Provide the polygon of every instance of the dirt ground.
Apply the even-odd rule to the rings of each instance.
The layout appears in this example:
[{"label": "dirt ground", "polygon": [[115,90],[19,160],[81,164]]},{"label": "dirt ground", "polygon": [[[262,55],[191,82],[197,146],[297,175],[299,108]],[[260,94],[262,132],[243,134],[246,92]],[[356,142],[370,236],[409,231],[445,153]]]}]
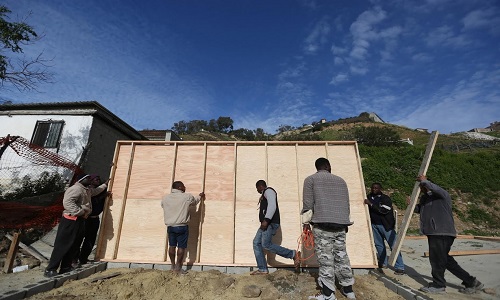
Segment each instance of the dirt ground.
[{"label": "dirt ground", "polygon": [[[80,280],[71,280],[66,282],[60,287],[44,293],[38,294],[28,299],[128,299],[132,300],[147,299],[190,299],[243,299],[247,298],[262,299],[305,299],[317,293],[316,279],[317,273],[302,273],[298,274],[288,270],[279,270],[268,275],[261,275],[253,276],[248,273],[238,275],[221,273],[220,271],[214,270],[200,272],[191,270],[187,275],[177,275],[170,271],[135,269],[109,269]],[[392,299],[405,299],[388,289],[373,275],[356,275],[354,289],[357,299]],[[12,290],[42,279],[42,269],[36,268],[31,270],[17,273],[0,275],[0,291]],[[337,299],[347,299],[337,292]],[[98,279],[107,276],[119,275],[106,279]]]}]

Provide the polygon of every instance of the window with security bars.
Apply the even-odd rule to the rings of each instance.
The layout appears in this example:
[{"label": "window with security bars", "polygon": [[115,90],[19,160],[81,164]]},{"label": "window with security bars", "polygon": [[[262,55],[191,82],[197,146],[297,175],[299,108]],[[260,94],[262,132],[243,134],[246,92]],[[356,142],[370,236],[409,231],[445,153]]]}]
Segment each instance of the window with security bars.
[{"label": "window with security bars", "polygon": [[33,144],[41,146],[45,148],[59,148],[62,131],[64,125],[64,121],[55,121],[49,120],[51,121],[37,121],[31,142]]}]

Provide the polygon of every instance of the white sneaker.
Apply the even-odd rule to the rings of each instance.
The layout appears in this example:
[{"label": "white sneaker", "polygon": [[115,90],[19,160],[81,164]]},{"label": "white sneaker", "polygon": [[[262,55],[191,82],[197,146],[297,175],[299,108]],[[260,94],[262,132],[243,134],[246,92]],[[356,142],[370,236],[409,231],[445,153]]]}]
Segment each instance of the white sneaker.
[{"label": "white sneaker", "polygon": [[325,300],[336,300],[335,293],[333,293],[329,296],[326,296],[321,293],[319,293],[314,296],[309,296],[308,299]]},{"label": "white sneaker", "polygon": [[345,292],[343,286],[340,290],[343,295],[349,299],[356,299],[355,294],[355,293],[351,291],[352,292]]}]

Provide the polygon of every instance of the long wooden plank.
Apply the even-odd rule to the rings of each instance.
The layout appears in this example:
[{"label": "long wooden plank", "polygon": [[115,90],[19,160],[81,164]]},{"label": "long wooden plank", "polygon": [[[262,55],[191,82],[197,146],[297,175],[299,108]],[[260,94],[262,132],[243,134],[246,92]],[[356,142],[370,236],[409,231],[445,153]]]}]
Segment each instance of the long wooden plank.
[{"label": "long wooden plank", "polygon": [[500,237],[496,237],[482,236],[474,236],[474,240],[475,239],[487,241],[491,241],[500,242]]},{"label": "long wooden plank", "polygon": [[[405,239],[410,240],[420,240],[427,239],[427,236],[423,235],[418,235],[420,236],[405,236]],[[458,235],[457,234],[456,239],[476,239],[478,238],[472,235]]]},{"label": "long wooden plank", "polygon": [[[410,203],[407,208],[405,214],[402,224],[398,233],[397,238],[390,255],[388,262],[391,266],[395,265],[397,258],[402,246],[403,241],[410,223],[411,218],[417,203],[420,190],[419,182],[415,182],[411,197]],[[419,175],[425,175],[429,166],[432,156],[433,152],[439,133],[438,131],[433,131],[430,137],[423,160],[418,173],[415,177]]]},{"label": "long wooden plank", "polygon": [[[46,262],[49,260],[45,257],[35,249],[34,248],[19,241],[19,245],[18,246],[42,262]],[[14,237],[9,234],[6,234],[5,237],[12,241],[14,241]]]},{"label": "long wooden plank", "polygon": [[[474,255],[479,255],[496,254],[500,254],[500,249],[480,249],[476,250],[466,250],[454,251],[450,251],[448,254],[451,256],[455,256]],[[429,252],[427,251],[425,252],[424,253],[424,257],[429,257]]]}]

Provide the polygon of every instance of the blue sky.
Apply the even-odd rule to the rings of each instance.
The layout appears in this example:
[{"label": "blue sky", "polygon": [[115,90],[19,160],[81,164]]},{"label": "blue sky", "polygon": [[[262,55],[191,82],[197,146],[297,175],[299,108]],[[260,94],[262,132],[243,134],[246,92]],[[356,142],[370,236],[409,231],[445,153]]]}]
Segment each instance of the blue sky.
[{"label": "blue sky", "polygon": [[14,88],[0,89],[0,99],[21,103],[36,102],[97,101],[137,129],[170,129],[178,120],[215,119],[221,116],[231,116],[235,128],[261,129],[274,134],[279,125],[301,126],[324,118],[328,120],[356,116],[365,111],[376,112],[384,121],[413,128],[421,127],[446,133],[468,130],[475,127],[485,127],[494,121],[500,121],[500,2],[496,0],[387,0],[381,1],[337,0],[333,1],[293,0],[158,1],[100,0],[73,1],[59,0],[8,0],[3,3],[12,10],[11,19],[16,20],[32,12],[26,21],[45,37],[24,50],[26,55],[34,55],[43,51],[46,58],[53,58],[54,84],[41,84],[36,92],[19,92]]}]

